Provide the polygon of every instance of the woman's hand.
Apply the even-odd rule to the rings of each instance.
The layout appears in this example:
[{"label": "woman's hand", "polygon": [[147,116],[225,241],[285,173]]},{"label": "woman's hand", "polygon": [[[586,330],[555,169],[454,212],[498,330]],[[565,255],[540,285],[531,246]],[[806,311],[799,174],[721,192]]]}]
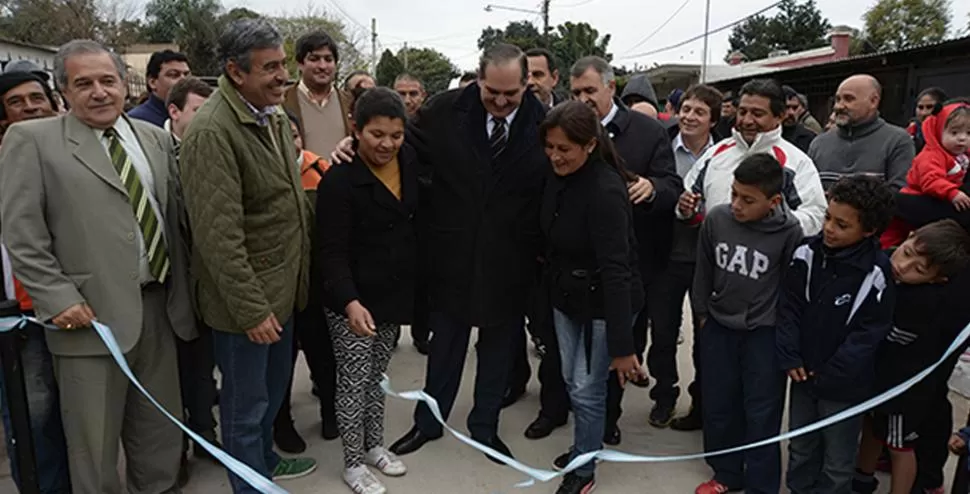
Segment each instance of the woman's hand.
[{"label": "woman's hand", "polygon": [[613,358],[612,362],[610,366],[610,370],[616,370],[620,386],[624,387],[626,382],[634,380],[641,379],[646,377],[646,373],[642,368],[636,356],[631,354],[627,356]]},{"label": "woman's hand", "polygon": [[373,337],[376,333],[376,326],[370,313],[358,300],[354,300],[345,306],[345,311],[351,330],[359,336],[366,337]]},{"label": "woman's hand", "polygon": [[952,434],[950,439],[948,443],[948,447],[951,452],[958,455],[964,453],[966,449],[967,445],[960,435],[956,434]]}]

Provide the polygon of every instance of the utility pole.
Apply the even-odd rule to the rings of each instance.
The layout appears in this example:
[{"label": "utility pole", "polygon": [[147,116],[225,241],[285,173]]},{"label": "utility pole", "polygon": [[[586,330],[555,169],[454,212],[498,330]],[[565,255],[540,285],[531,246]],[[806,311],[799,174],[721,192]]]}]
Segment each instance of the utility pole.
[{"label": "utility pole", "polygon": [[542,8],[541,10],[543,22],[543,28],[542,35],[543,43],[548,49],[549,41],[549,12],[551,0],[542,0]]},{"label": "utility pole", "polygon": [[711,0],[706,0],[705,27],[702,53],[703,58],[701,66],[700,83],[704,84],[707,80],[708,58],[708,49],[710,25],[710,14]]},{"label": "utility pole", "polygon": [[403,64],[405,72],[409,71],[408,70],[408,44],[405,40],[403,47],[402,53],[403,57]]},{"label": "utility pole", "polygon": [[377,23],[376,18],[372,18],[371,23],[371,28],[372,32],[371,39],[372,59],[371,66],[371,73],[376,75],[376,69],[378,61],[377,54]]}]

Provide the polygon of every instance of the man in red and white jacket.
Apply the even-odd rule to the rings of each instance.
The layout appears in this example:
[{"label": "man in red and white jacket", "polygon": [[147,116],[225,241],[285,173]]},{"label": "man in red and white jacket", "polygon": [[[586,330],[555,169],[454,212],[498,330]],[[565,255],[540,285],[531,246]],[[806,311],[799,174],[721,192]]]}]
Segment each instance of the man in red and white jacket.
[{"label": "man in red and white jacket", "polygon": [[792,144],[782,138],[782,124],[787,110],[784,92],[774,80],[758,79],[747,83],[742,87],[735,128],[732,136],[712,146],[697,161],[684,179],[685,191],[681,196],[676,212],[677,218],[694,224],[702,222],[706,211],[718,205],[730,203],[734,171],[744,158],[755,153],[771,154],[784,168],[785,178],[783,197],[802,227],[805,236],[816,235],[821,229],[827,204],[817,169],[809,157]]}]

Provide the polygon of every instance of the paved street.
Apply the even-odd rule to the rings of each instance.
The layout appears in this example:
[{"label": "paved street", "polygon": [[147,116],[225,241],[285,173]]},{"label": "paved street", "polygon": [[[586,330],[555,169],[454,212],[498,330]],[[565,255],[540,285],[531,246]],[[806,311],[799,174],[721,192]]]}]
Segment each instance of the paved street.
[{"label": "paved street", "polygon": [[[522,490],[513,486],[526,478],[509,468],[495,465],[479,453],[447,436],[426,446],[419,452],[404,458],[410,469],[409,474],[399,479],[385,479],[390,492],[396,494],[555,492],[555,485],[545,484]],[[340,479],[342,464],[339,440],[327,442],[320,438],[316,399],[311,395],[306,365],[300,360],[294,394],[294,411],[298,429],[309,443],[308,454],[319,460],[320,468],[312,476],[280,484],[294,494],[349,492]],[[709,479],[709,470],[702,461],[660,464],[604,464],[598,470],[598,492],[649,492],[653,494],[690,494],[699,482]],[[679,454],[702,451],[701,433],[684,433],[653,428],[645,421],[651,406],[647,390],[629,387],[624,402],[625,412],[620,424],[623,435],[622,451],[643,454]],[[538,441],[527,440],[521,435],[538,410],[538,381],[533,377],[529,392],[523,400],[503,412],[499,433],[519,460],[536,467],[547,467],[554,457],[567,449],[571,441],[571,426],[561,428],[548,438]],[[422,386],[425,360],[410,344],[410,338],[405,336],[390,365],[389,373],[396,391],[417,389]],[[190,494],[212,494],[230,491],[224,470],[206,462],[193,461],[192,481],[183,492]],[[389,444],[411,427],[412,403],[390,398],[388,405],[386,438]],[[465,418],[470,409],[475,360],[472,353],[467,360],[464,383],[450,422],[463,430]],[[0,494],[15,492],[5,464],[0,464]],[[967,401],[954,395],[956,423],[962,423],[967,413]],[[688,374],[690,342],[689,338],[679,349],[682,371]],[[685,413],[690,401],[682,395],[677,412]]]}]

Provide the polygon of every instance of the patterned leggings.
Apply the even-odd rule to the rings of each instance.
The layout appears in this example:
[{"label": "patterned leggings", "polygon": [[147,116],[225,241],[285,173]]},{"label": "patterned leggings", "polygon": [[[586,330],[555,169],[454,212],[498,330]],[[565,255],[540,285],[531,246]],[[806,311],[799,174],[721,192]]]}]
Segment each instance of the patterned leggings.
[{"label": "patterned leggings", "polygon": [[342,439],[345,467],[349,469],[363,465],[365,452],[384,444],[384,422],[385,396],[379,385],[387,368],[396,336],[397,325],[381,323],[377,324],[376,337],[361,337],[352,332],[347,317],[327,310],[326,314],[333,343],[337,367],[336,404],[336,416]]}]

